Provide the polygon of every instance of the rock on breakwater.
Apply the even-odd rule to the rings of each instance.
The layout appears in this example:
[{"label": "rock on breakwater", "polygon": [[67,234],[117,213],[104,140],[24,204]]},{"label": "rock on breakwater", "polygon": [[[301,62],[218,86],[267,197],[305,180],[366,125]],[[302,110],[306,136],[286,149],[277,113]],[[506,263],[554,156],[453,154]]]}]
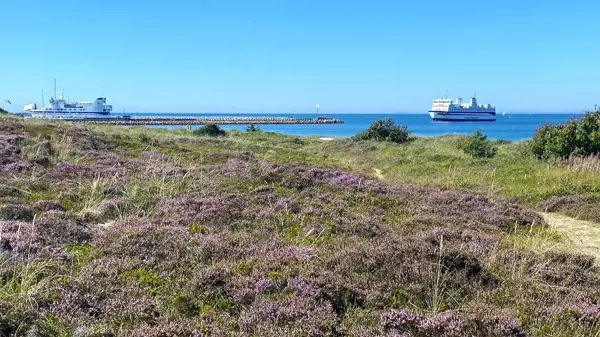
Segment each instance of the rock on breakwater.
[{"label": "rock on breakwater", "polygon": [[61,120],[76,122],[121,125],[193,125],[216,124],[224,125],[231,124],[339,124],[344,122],[342,120],[330,117],[303,118],[291,117],[255,117],[233,116],[205,116],[201,117],[169,116],[159,116],[155,117],[129,117],[85,118],[61,118]]}]

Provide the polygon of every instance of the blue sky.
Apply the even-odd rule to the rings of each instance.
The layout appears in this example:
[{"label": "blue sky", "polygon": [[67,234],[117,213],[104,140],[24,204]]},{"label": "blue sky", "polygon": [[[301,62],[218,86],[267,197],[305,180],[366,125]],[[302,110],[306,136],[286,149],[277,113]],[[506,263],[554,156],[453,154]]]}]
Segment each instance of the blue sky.
[{"label": "blue sky", "polygon": [[467,97],[476,92],[481,103],[491,102],[500,110],[528,112],[578,112],[600,102],[600,1],[541,1],[535,0],[473,1],[403,1],[271,0],[267,1],[189,0],[152,1],[124,0],[8,0],[2,2],[0,34],[3,47],[0,56],[0,94],[13,102],[13,110],[20,110],[25,103],[41,102],[41,90],[45,89],[47,99],[53,90],[53,78],[57,78],[59,91],[64,88],[66,97],[81,100],[93,100],[102,90],[116,111],[181,112],[313,112],[315,104],[319,103],[322,112],[427,112],[433,100],[448,90],[451,97]]}]

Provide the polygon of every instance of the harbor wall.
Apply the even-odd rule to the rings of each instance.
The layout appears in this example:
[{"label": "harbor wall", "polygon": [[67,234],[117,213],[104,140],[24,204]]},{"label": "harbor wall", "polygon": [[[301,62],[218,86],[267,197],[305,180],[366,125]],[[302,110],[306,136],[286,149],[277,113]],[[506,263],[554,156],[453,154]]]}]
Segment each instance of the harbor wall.
[{"label": "harbor wall", "polygon": [[196,125],[215,124],[224,125],[247,124],[340,124],[344,122],[339,119],[328,117],[305,118],[287,117],[264,117],[220,116],[192,117],[172,116],[174,117],[134,117],[130,118],[124,117],[91,118],[60,118],[60,120],[83,123],[109,124],[116,125]]}]

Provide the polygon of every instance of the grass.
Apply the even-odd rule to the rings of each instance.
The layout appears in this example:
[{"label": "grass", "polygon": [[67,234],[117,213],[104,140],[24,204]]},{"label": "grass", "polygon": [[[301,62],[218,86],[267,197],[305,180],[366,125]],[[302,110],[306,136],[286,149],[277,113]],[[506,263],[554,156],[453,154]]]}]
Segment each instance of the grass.
[{"label": "grass", "polygon": [[[419,137],[405,145],[344,139],[323,142],[316,137],[295,137],[265,132],[232,132],[217,138],[194,136],[190,131],[85,125],[1,117],[0,205],[11,211],[0,223],[0,335],[70,335],[96,332],[111,336],[232,335],[408,336],[461,335],[508,336],[597,336],[600,331],[600,280],[594,259],[596,228],[592,222],[556,223],[557,217],[547,218],[551,228],[531,209],[550,209],[584,218],[598,205],[600,183],[592,160],[538,161],[529,154],[526,142],[497,142],[498,155],[489,159],[474,159],[459,150],[463,136]],[[584,244],[568,239],[579,234]]]},{"label": "grass", "polygon": [[516,198],[519,202],[529,205],[535,205],[554,196],[589,194],[596,195],[600,194],[600,183],[593,172],[573,169],[569,167],[535,160],[526,153],[524,143],[499,145],[499,153],[494,159],[474,159],[458,150],[454,144],[460,140],[460,136],[427,137],[418,138],[409,145],[397,145],[390,143],[382,143],[358,142],[346,139],[323,142],[312,140],[300,149],[292,150],[263,141],[257,142],[249,136],[242,139],[241,143],[251,148],[261,145],[268,147],[270,151],[260,154],[266,158],[275,161],[295,160],[318,165],[334,166],[371,174],[374,168],[379,169],[389,181],[408,182],[445,188],[463,188],[494,197]]},{"label": "grass", "polygon": [[[422,185],[428,185],[444,188],[463,188],[494,197],[507,197],[532,207],[555,196],[582,195],[593,195],[600,196],[600,182],[596,177],[595,160],[572,159],[565,163],[553,163],[535,160],[528,151],[526,142],[507,143],[503,142],[499,145],[499,154],[493,159],[473,159],[458,149],[462,136],[418,137],[409,144],[400,145],[387,142],[361,142],[348,139],[336,139],[332,141],[321,141],[316,137],[305,137],[302,144],[297,144],[294,137],[269,132],[238,133],[197,147],[189,143],[191,149],[242,152],[251,152],[271,162],[287,162],[294,161],[329,167],[334,167],[374,175],[373,168],[377,169],[389,180],[399,182],[411,182]],[[190,136],[183,130],[151,129],[158,136]]]}]

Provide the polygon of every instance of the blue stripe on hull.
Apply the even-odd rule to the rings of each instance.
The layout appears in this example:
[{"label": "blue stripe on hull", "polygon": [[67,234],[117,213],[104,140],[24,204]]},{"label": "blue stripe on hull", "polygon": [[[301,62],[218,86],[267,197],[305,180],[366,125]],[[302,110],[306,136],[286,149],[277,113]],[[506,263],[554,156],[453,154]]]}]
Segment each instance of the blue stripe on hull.
[{"label": "blue stripe on hull", "polygon": [[80,114],[87,115],[92,115],[96,114],[101,115],[108,115],[111,113],[109,112],[80,112],[82,111],[74,112],[54,111],[43,111],[45,112],[39,111],[34,111],[30,113],[39,114],[47,114],[66,115],[82,115]]},{"label": "blue stripe on hull", "polygon": [[438,121],[457,122],[493,122],[496,120],[494,119],[456,119],[438,118],[433,118],[433,121]]},{"label": "blue stripe on hull", "polygon": [[428,111],[431,113],[436,113],[440,115],[490,115],[494,116],[497,115],[493,112],[466,112],[454,111],[450,112],[442,111]]}]

